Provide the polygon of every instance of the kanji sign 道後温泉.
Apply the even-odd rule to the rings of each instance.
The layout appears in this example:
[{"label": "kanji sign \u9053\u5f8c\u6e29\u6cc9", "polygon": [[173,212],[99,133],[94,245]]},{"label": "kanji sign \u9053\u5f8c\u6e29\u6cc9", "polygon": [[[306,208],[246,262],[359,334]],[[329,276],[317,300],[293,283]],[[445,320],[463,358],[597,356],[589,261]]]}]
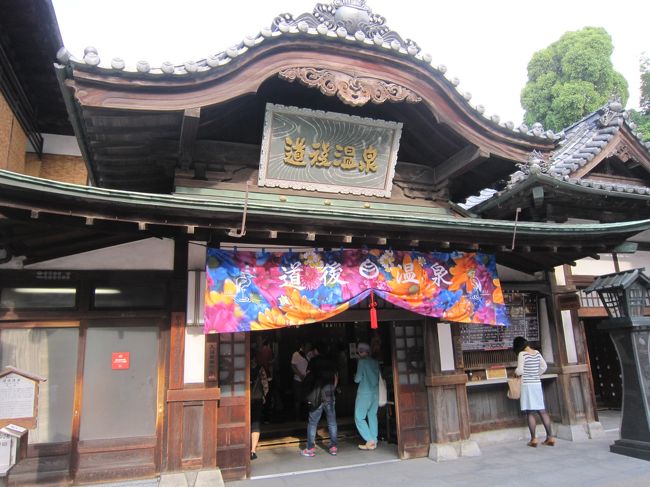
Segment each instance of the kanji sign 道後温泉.
[{"label": "kanji sign \u9053\u5f8c\u6e29\u6cc9", "polygon": [[439,318],[453,322],[508,326],[508,319],[494,256],[480,253],[395,251],[389,250],[357,250],[286,252],[241,252],[210,248],[207,254],[205,308],[205,333],[259,330],[299,325],[325,320],[342,312],[366,298],[371,292],[395,305],[423,315]]},{"label": "kanji sign \u9053\u5f8c\u6e29\u6cc9", "polygon": [[258,181],[260,186],[266,186],[340,193],[390,197],[402,125],[398,123],[336,113],[267,104]]}]

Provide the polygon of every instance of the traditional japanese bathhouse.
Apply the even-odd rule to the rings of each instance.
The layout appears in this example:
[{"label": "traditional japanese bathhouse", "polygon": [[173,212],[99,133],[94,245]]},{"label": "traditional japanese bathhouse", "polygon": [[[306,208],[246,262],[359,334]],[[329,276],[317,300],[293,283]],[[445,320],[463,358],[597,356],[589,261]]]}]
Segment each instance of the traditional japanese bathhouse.
[{"label": "traditional japanese bathhouse", "polygon": [[[126,65],[121,59],[105,60],[91,47],[79,58],[63,49],[51,60],[88,174],[87,186],[0,170],[0,362],[49,378],[39,400],[39,426],[29,433],[27,455],[12,471],[12,484],[86,482],[151,476],[190,469],[219,468],[225,479],[244,478],[251,473],[249,394],[251,347],[260,336],[270,340],[281,364],[278,381],[292,380],[283,370],[298,341],[311,340],[338,346],[351,377],[356,341],[370,340],[391,386],[390,424],[383,433],[397,442],[400,459],[429,455],[435,459],[478,453],[480,442],[495,430],[517,432],[524,426],[516,402],[506,399],[504,372],[514,367],[511,338],[522,334],[542,350],[550,365],[544,384],[549,409],[561,438],[580,439],[599,434],[593,389],[581,324],[563,319],[575,306],[575,290],[558,281],[555,268],[609,251],[650,226],[648,220],[587,223],[525,220],[516,210],[491,216],[468,211],[457,203],[506,179],[533,155],[547,160],[563,141],[563,135],[483,117],[483,111],[416,43],[393,31],[363,0],[317,4],[312,14],[278,16],[270,26],[225,51],[185,65]],[[339,410],[343,417],[355,390],[348,376]],[[21,57],[8,64],[20,75]],[[30,37],[26,29],[15,33],[15,39]],[[379,321],[373,329],[373,303]]]}]

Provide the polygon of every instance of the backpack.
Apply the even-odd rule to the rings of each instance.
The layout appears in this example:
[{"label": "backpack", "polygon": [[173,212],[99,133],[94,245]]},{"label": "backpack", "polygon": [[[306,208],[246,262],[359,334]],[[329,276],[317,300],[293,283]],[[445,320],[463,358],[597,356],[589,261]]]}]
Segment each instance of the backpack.
[{"label": "backpack", "polygon": [[250,394],[251,401],[257,401],[261,400],[263,403],[265,399],[264,382],[266,378],[266,374],[262,367],[258,367],[258,369],[255,380],[251,389],[251,396]]},{"label": "backpack", "polygon": [[313,386],[311,391],[308,392],[305,399],[308,405],[309,411],[312,412],[319,408],[322,403],[322,388],[320,384]]}]

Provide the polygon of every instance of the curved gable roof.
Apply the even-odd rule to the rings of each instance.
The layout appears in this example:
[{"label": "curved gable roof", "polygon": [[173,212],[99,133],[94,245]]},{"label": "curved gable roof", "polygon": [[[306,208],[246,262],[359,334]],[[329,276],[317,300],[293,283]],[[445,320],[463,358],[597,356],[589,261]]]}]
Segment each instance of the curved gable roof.
[{"label": "curved gable roof", "polygon": [[489,212],[498,207],[512,209],[512,205],[506,201],[521,203],[521,198],[516,197],[519,193],[528,191],[536,185],[546,186],[565,193],[580,193],[597,195],[611,199],[630,198],[637,200],[650,200],[650,186],[631,182],[619,181],[590,177],[593,170],[607,158],[614,157],[624,161],[632,160],[650,174],[650,142],[643,143],[634,123],[629,122],[628,116],[619,101],[611,101],[600,109],[593,112],[566,129],[556,151],[555,150],[545,162],[543,154],[532,152],[526,164],[519,164],[520,170],[511,175],[504,191],[485,190],[479,195],[468,198],[462,207],[481,213]]},{"label": "curved gable roof", "polygon": [[[278,77],[288,81],[294,79],[327,95],[338,97],[353,107],[360,94],[382,90],[389,95],[379,100],[366,96],[369,104],[410,101],[426,107],[423,113],[411,115],[445,127],[454,140],[446,157],[451,162],[442,174],[455,170],[453,153],[478,151],[482,156],[475,160],[500,159],[490,166],[498,168],[494,177],[502,177],[511,171],[513,162],[523,161],[533,149],[545,152],[553,149],[559,136],[536,125],[532,128],[501,122],[496,116],[485,118],[483,107],[470,105],[471,95],[458,90],[458,79],[447,79],[445,66],[431,66],[431,56],[423,53],[416,43],[401,36],[387,27],[384,18],[371,12],[364,1],[335,1],[330,5],[318,4],[312,14],[278,16],[270,27],[226,50],[202,60],[177,66],[167,63],[155,69],[145,62],[139,62],[135,70],[128,70],[121,59],[113,59],[108,67],[103,65],[97,51],[89,47],[80,61],[63,49],[59,54],[59,70],[64,92],[68,95],[70,112],[77,121],[77,132],[85,140],[89,125],[101,125],[103,121],[90,119],[101,114],[128,112],[181,113],[186,109],[203,109],[202,116],[214,116],[219,106],[258,92],[265,81]],[[166,131],[180,130],[181,117],[171,116]],[[87,159],[93,164],[93,148],[86,144]],[[313,71],[317,71],[322,80],[314,80]],[[419,139],[431,138],[426,131]],[[341,93],[349,91],[347,100]]]}]

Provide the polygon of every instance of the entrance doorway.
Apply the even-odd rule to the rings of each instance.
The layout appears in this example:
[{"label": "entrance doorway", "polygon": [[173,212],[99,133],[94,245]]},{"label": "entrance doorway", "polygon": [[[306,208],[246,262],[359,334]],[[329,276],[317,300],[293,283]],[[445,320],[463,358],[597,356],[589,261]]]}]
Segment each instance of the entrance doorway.
[{"label": "entrance doorway", "polygon": [[[393,389],[392,384],[392,357],[390,323],[383,323],[375,330],[371,330],[369,322],[324,322],[297,327],[251,332],[251,358],[258,357],[265,361],[267,346],[273,352],[270,364],[272,379],[263,412],[260,440],[260,449],[304,443],[306,439],[307,411],[293,390],[293,371],[291,365],[291,357],[302,345],[306,346],[304,353],[310,358],[314,347],[319,353],[327,356],[336,367],[339,378],[336,405],[338,438],[356,440],[358,435],[354,423],[354,406],[356,391],[354,376],[356,369],[356,343],[366,342],[371,345],[373,355],[380,363],[382,374],[386,380],[389,393],[389,404],[379,409],[379,437],[381,441],[396,442]],[[329,440],[324,414],[318,429],[318,440]]]}]

